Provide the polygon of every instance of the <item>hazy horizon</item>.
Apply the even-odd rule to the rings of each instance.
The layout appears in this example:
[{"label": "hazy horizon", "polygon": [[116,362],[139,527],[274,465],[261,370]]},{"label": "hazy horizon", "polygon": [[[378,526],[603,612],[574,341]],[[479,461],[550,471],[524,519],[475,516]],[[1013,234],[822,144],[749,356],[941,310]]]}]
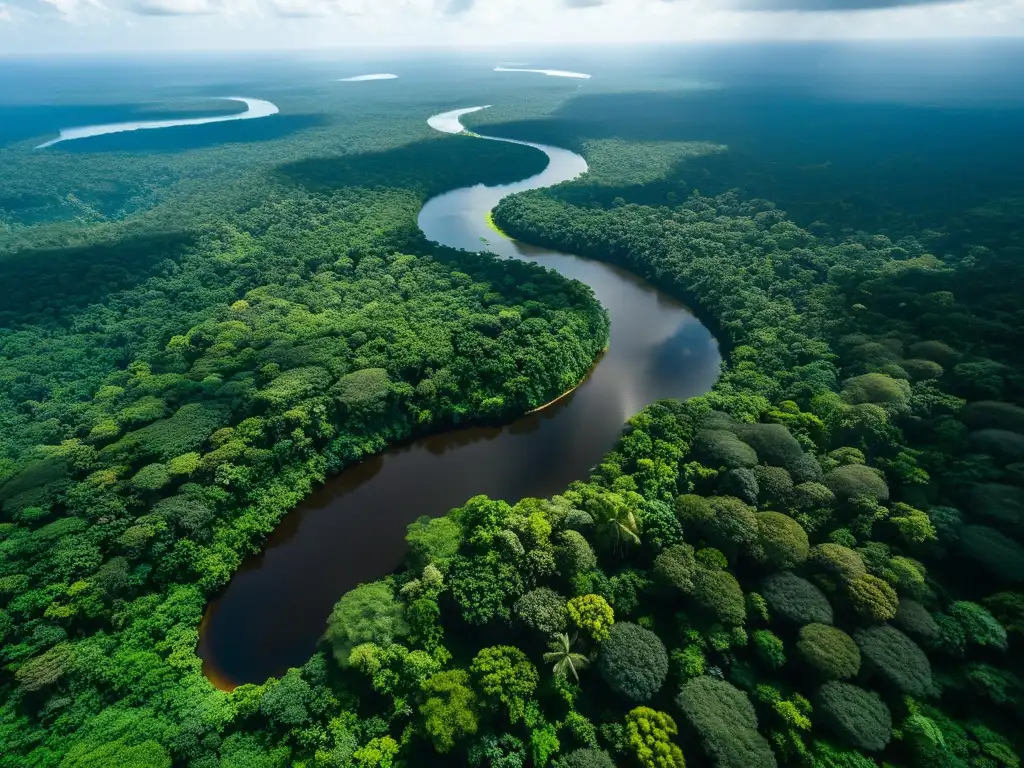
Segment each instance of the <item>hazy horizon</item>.
[{"label": "hazy horizon", "polygon": [[129,0],[0,0],[0,48],[6,56],[51,54],[225,51],[284,51],[347,47],[365,50],[412,47],[440,48],[541,44],[841,40],[893,40],[1018,38],[1024,36],[1024,0],[961,0],[952,3],[927,0],[735,0],[727,3],[699,0],[456,0]]}]

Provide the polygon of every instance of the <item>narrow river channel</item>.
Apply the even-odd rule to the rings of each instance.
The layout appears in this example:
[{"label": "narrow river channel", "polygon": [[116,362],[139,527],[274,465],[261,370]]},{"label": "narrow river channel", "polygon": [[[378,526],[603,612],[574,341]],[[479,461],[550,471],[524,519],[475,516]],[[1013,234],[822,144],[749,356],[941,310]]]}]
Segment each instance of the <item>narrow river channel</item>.
[{"label": "narrow river channel", "polygon": [[[687,398],[707,392],[718,377],[721,359],[715,338],[685,307],[631,274],[607,264],[528,246],[504,237],[487,225],[488,212],[506,195],[569,181],[588,170],[584,158],[566,149],[526,143],[549,156],[549,164],[543,172],[514,184],[491,187],[480,185],[454,190],[427,201],[417,222],[429,239],[455,248],[481,250],[483,237],[494,254],[536,262],[589,285],[611,317],[610,346],[585,382],[571,394],[552,405],[501,428],[468,428],[421,439],[358,464],[332,479],[289,514],[269,538],[263,552],[245,562],[222,595],[209,608],[202,627],[199,650],[207,676],[222,688],[249,682],[260,683],[306,661],[314,651],[334,602],[345,592],[359,584],[381,578],[399,566],[405,553],[405,527],[421,515],[439,516],[478,493],[514,502],[521,498],[550,496],[580,478],[612,448],[626,420],[650,403],[666,397]],[[460,116],[483,108],[478,106],[431,117],[430,126],[449,133],[461,133]],[[480,140],[453,136],[452,141]]]}]

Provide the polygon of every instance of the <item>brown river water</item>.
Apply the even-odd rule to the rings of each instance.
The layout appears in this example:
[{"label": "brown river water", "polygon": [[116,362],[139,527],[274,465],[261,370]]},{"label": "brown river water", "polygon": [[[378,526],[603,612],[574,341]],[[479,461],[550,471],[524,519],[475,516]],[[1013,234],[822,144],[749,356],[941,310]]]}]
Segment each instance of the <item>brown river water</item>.
[{"label": "brown river water", "polygon": [[[465,187],[440,195],[426,202],[417,222],[429,239],[458,249],[481,250],[483,237],[491,251],[503,257],[531,260],[589,285],[611,318],[610,345],[584,382],[570,394],[551,405],[500,428],[465,428],[419,439],[357,464],[331,479],[285,517],[260,554],[245,561],[224,592],[207,608],[198,648],[207,676],[221,688],[263,681],[304,663],[314,651],[335,601],[350,588],[386,576],[401,564],[405,551],[406,526],[422,515],[440,516],[478,493],[513,502],[521,498],[551,496],[581,478],[614,446],[626,420],[652,402],[666,397],[685,398],[707,393],[718,377],[721,359],[716,339],[683,305],[628,272],[607,264],[530,246],[505,238],[488,226],[487,216],[500,199],[513,193],[550,186],[576,177],[588,170],[585,160],[575,153],[552,146],[526,144],[548,155],[549,166],[537,175],[509,185]],[[433,128],[454,134],[462,131],[459,117],[480,107],[439,114],[428,121]],[[450,141],[480,140],[454,135]]]}]

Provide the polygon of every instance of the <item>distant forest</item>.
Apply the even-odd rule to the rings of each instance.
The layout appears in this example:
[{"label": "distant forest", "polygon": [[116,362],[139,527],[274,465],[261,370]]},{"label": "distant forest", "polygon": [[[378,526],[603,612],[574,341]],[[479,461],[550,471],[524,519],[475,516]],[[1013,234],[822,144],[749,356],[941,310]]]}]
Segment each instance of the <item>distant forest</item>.
[{"label": "distant forest", "polygon": [[[515,238],[623,266],[687,303],[717,334],[727,358],[721,379],[705,397],[657,402],[635,416],[591,476],[549,499],[471,499],[445,516],[411,524],[403,569],[339,597],[316,655],[278,679],[219,692],[203,675],[195,652],[203,607],[294,505],[327,476],[416,432],[512,418],[577,383],[607,341],[608,321],[589,289],[540,267],[434,247],[415,229],[415,214],[428,195],[461,185],[516,180],[539,170],[542,157],[522,147],[453,138],[430,140],[382,108],[372,124],[393,147],[376,153],[361,143],[300,159],[302,131],[273,145],[285,160],[235,183],[179,179],[132,208],[112,202],[101,220],[67,213],[62,190],[37,205],[7,184],[0,276],[0,665],[0,766],[254,768],[447,765],[584,767],[1018,768],[1024,743],[1024,240],[1024,192],[1010,147],[1016,112],[958,153],[941,152],[971,119],[924,111],[940,129],[922,146],[903,118],[889,112],[890,144],[875,147],[856,130],[873,108],[851,106],[833,118],[849,128],[812,147],[765,111],[768,140],[746,140],[740,129],[764,103],[671,93],[590,95],[474,116],[479,131],[569,146],[587,156],[592,172],[567,185],[506,198],[494,221]],[[105,162],[193,164],[230,148],[111,156]],[[786,119],[801,126],[811,107],[796,103]],[[55,160],[35,159],[59,189]],[[99,155],[73,167],[102,169]]]}]

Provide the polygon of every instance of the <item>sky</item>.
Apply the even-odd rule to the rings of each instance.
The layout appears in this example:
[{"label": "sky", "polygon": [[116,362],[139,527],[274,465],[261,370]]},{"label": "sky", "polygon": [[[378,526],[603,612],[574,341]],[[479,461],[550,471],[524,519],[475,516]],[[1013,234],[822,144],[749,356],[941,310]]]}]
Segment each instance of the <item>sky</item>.
[{"label": "sky", "polygon": [[219,50],[293,49],[362,46],[465,46],[510,43],[566,43],[769,39],[778,40],[1024,37],[1024,0],[753,0],[0,0],[0,55]]}]

